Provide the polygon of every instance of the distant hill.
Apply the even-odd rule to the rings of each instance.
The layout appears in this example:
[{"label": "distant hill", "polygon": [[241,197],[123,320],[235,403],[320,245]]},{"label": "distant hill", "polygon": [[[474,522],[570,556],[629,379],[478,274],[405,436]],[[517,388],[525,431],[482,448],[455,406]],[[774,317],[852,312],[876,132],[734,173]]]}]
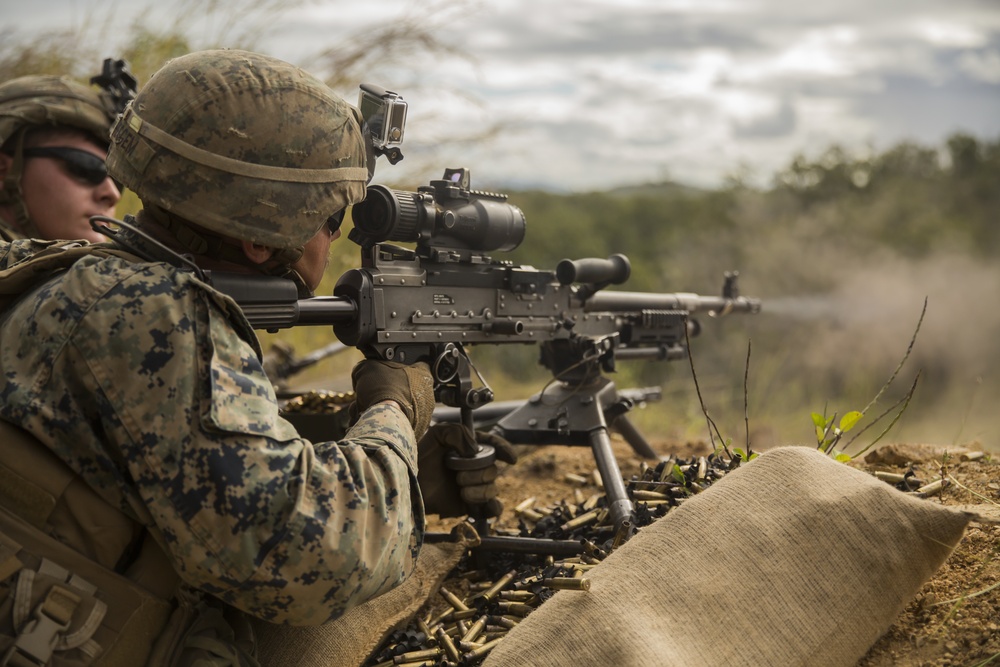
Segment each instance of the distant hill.
[{"label": "distant hill", "polygon": [[711,190],[670,181],[618,187],[607,191],[612,196],[627,198],[632,197],[647,197],[654,198],[661,197],[670,198],[678,196],[699,196],[708,194]]}]

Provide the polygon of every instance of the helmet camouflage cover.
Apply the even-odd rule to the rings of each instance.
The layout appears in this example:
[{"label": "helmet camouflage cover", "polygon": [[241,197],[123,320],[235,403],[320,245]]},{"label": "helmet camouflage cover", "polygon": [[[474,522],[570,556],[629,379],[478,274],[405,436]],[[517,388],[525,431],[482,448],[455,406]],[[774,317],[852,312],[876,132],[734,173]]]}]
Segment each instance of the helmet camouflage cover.
[{"label": "helmet camouflage cover", "polygon": [[134,191],[146,205],[154,205],[213,232],[277,248],[298,248],[315,235],[330,215],[364,198],[368,176],[365,145],[358,110],[341,99],[322,82],[297,67],[271,57],[239,50],[211,50],[193,53],[171,60],[146,83],[113,129],[107,162],[110,175]]},{"label": "helmet camouflage cover", "polygon": [[82,84],[66,77],[47,75],[34,75],[15,78],[0,85],[0,144],[5,143],[24,126],[68,126],[80,129],[105,142],[109,140],[109,131],[115,114],[113,102],[108,95],[94,87]]}]

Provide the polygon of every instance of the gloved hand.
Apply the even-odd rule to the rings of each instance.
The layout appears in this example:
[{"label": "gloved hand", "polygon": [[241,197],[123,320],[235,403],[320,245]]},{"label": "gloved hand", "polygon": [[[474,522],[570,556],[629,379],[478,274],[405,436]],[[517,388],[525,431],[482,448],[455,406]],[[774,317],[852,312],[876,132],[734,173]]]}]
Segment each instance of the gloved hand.
[{"label": "gloved hand", "polygon": [[352,380],[356,397],[355,403],[351,407],[352,423],[356,421],[358,416],[374,404],[384,400],[392,400],[399,404],[413,427],[416,438],[420,439],[426,431],[431,419],[435,404],[433,381],[428,365],[422,361],[408,366],[397,362],[374,360],[363,360],[356,365],[352,372]]},{"label": "gloved hand", "polygon": [[473,432],[463,425],[454,423],[439,423],[430,427],[418,444],[418,483],[422,493],[426,512],[444,517],[464,516],[470,514],[470,505],[485,505],[485,515],[492,517],[499,516],[502,510],[502,504],[497,498],[497,490],[494,483],[498,470],[495,462],[479,469],[458,471],[448,468],[446,460],[449,453],[454,452],[462,456],[469,456],[475,453],[475,443],[493,446],[497,460],[512,464],[517,462],[517,453],[510,443],[497,435],[480,431]]}]

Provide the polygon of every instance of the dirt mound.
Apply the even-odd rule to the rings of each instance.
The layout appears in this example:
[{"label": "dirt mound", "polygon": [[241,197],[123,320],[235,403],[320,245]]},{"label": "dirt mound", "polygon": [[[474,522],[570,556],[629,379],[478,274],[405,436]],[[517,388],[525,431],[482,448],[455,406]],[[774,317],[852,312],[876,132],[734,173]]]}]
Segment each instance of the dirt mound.
[{"label": "dirt mound", "polygon": [[[937,667],[1000,664],[1000,525],[984,521],[972,523],[959,547],[857,667]],[[940,478],[948,481],[931,501],[951,505],[969,505],[982,507],[982,513],[994,515],[1000,507],[1000,455],[977,457],[975,447],[957,449],[928,445],[889,445],[850,465],[869,472],[888,472],[908,477],[922,486]],[[507,511],[499,527],[516,528],[517,521],[511,509],[531,497],[539,507],[598,492],[590,448],[549,446],[526,451],[517,466],[500,477],[498,484]],[[709,454],[712,449],[704,442],[652,442],[657,453],[684,458]],[[624,478],[639,474],[641,461],[627,445],[616,438],[613,444]]]}]

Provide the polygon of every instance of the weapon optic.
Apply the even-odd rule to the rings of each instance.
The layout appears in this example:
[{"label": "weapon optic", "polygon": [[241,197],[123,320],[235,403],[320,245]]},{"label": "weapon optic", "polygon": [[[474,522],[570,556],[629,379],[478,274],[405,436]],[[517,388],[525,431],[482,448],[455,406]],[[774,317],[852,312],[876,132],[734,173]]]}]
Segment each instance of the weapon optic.
[{"label": "weapon optic", "polygon": [[[361,267],[344,272],[334,288],[334,296],[299,299],[293,283],[281,279],[210,273],[212,285],[236,298],[253,327],[271,330],[300,325],[330,324],[341,343],[359,348],[367,357],[409,363],[427,360],[433,372],[437,402],[457,410],[460,422],[474,428],[473,411],[493,401],[494,393],[472,362],[467,350],[477,345],[538,344],[541,364],[552,372],[553,381],[528,401],[504,415],[492,428],[514,443],[590,446],[605,486],[611,518],[619,535],[630,531],[632,507],[611,448],[609,425],[616,427],[640,455],[649,457],[655,454],[625,415],[634,404],[604,374],[614,371],[616,360],[685,358],[687,340],[701,330],[692,314],[724,315],[735,312],[759,312],[760,300],[739,295],[736,272],[727,274],[720,297],[688,293],[651,293],[604,290],[627,281],[631,270],[626,255],[560,261],[554,270],[542,270],[487,255],[512,250],[525,239],[525,216],[502,195],[471,190],[468,169],[448,169],[443,177],[411,193],[370,185],[366,199],[353,207],[354,228],[349,237],[361,246]],[[474,460],[483,466],[492,462],[490,448],[482,445]],[[413,250],[388,242],[414,242]],[[470,461],[453,461],[456,468],[476,464]]]}]

